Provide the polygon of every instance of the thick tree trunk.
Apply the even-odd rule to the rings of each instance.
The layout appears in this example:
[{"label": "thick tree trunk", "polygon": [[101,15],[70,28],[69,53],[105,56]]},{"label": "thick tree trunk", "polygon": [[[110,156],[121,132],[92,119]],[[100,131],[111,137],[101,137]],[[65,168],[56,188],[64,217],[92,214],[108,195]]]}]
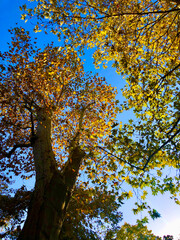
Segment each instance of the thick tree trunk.
[{"label": "thick tree trunk", "polygon": [[35,166],[36,170],[36,181],[35,188],[30,205],[28,211],[28,215],[24,226],[18,240],[58,240],[71,194],[75,184],[79,168],[83,158],[84,154],[77,146],[73,148],[70,154],[69,159],[63,170],[63,171],[58,170],[55,159],[52,149],[51,142],[51,117],[48,113],[43,110],[41,110],[38,115],[38,124],[37,128],[36,139],[33,146]]}]

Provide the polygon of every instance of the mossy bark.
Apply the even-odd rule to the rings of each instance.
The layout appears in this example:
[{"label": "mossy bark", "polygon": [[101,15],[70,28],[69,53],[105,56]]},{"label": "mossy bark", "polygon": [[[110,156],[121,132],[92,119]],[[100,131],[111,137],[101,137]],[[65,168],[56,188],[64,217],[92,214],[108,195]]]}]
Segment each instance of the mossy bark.
[{"label": "mossy bark", "polygon": [[78,146],[74,147],[70,150],[69,159],[62,171],[58,170],[56,163],[54,154],[52,150],[51,141],[51,115],[45,111],[41,110],[38,115],[38,122],[36,135],[36,139],[33,146],[34,157],[36,173],[36,179],[35,188],[30,204],[26,221],[18,239],[21,240],[58,240],[66,212],[73,188],[74,188],[80,165],[84,156],[84,154]]}]

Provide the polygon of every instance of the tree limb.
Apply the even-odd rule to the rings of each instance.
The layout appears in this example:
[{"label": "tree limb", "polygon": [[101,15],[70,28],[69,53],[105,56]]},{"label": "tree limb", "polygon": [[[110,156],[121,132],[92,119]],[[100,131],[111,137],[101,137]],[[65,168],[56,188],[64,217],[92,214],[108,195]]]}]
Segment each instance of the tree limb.
[{"label": "tree limb", "polygon": [[14,145],[14,147],[8,152],[1,152],[5,157],[10,158],[11,156],[17,148],[27,147],[27,148],[32,146],[32,144],[30,143],[21,143],[23,144],[18,144]]},{"label": "tree limb", "polygon": [[172,9],[163,11],[163,10],[142,12],[129,12],[113,14],[112,15],[106,14],[105,16],[99,17],[88,17],[76,16],[72,16],[63,14],[64,19],[65,18],[74,19],[84,19],[91,20],[89,19],[96,20],[100,20],[106,18],[116,17],[120,16],[135,15],[141,16],[145,15],[156,14],[160,14],[173,12],[180,11],[180,9],[178,8],[174,8]]},{"label": "tree limb", "polygon": [[169,131],[169,132],[166,133],[169,134],[175,129],[175,128],[178,124],[179,120],[180,122],[180,117],[178,117],[178,118],[174,125]]},{"label": "tree limb", "polygon": [[154,155],[160,151],[165,145],[171,141],[172,141],[173,138],[177,135],[178,135],[179,132],[180,134],[180,128],[176,133],[169,138],[168,139],[168,140],[157,149],[151,154],[147,160],[145,166],[144,164],[143,171],[144,171],[147,166]]},{"label": "tree limb", "polygon": [[172,73],[180,67],[180,64],[179,64],[176,66],[168,72],[163,76],[162,75],[161,80],[163,80]]},{"label": "tree limb", "polygon": [[138,167],[133,164],[129,163],[129,162],[118,157],[105,149],[99,146],[97,147],[102,150],[108,154],[109,154],[119,160],[129,165],[133,168],[136,168],[138,170],[145,170],[142,168]]},{"label": "tree limb", "polygon": [[[146,168],[148,164],[154,155],[160,151],[163,147],[171,141],[172,141],[173,138],[180,133],[180,129],[178,130],[163,144],[149,156],[146,162],[146,163],[143,168],[138,167],[133,164],[132,164],[127,161],[120,158],[103,148],[99,146],[97,147],[99,148],[106,152],[108,154],[109,154],[114,157],[129,165],[133,168],[137,168],[136,169],[145,171]],[[171,129],[167,134],[170,134],[175,128],[178,124],[179,120],[180,122],[180,117],[179,117]]]}]

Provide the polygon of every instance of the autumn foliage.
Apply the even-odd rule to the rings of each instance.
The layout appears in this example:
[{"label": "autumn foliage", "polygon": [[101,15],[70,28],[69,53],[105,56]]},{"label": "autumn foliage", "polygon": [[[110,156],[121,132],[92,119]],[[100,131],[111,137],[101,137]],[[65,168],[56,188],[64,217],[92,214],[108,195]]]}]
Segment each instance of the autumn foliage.
[{"label": "autumn foliage", "polygon": [[[34,169],[32,161],[33,158],[31,148],[27,151],[26,146],[31,147],[37,124],[37,113],[39,109],[44,109],[52,115],[52,146],[55,153],[58,152],[57,162],[61,167],[68,154],[66,150],[73,139],[77,137],[82,147],[88,151],[92,150],[99,144],[103,144],[106,140],[111,131],[111,126],[115,117],[115,92],[112,87],[108,86],[105,81],[97,76],[86,75],[83,71],[83,66],[76,53],[71,50],[63,49],[51,46],[46,47],[43,52],[36,48],[30,41],[30,38],[23,29],[16,29],[12,45],[9,52],[4,53],[1,57],[4,62],[1,66],[3,70],[1,73],[2,78],[1,85],[1,104],[2,108],[1,115],[1,144],[1,158],[9,157],[9,160],[6,159],[6,165],[2,162],[2,169],[6,170],[10,169],[16,174],[20,174],[24,171],[28,173]],[[25,147],[21,149],[13,149],[13,147],[20,148]],[[11,161],[10,162],[7,168],[7,161]]]},{"label": "autumn foliage", "polygon": [[[10,31],[12,35],[12,41],[9,47],[9,51],[1,54],[0,74],[1,78],[0,87],[1,100],[0,123],[0,164],[2,171],[1,180],[2,203],[6,198],[6,194],[13,194],[9,187],[15,175],[27,180],[35,174],[36,178],[35,188],[31,197],[26,198],[25,189],[16,192],[14,197],[7,195],[8,202],[12,204],[22,194],[23,209],[30,203],[29,211],[25,227],[19,239],[25,239],[30,234],[36,238],[47,239],[47,233],[54,240],[62,236],[72,238],[67,233],[69,228],[73,233],[78,229],[76,238],[81,237],[89,238],[98,237],[93,231],[91,223],[96,220],[111,226],[104,235],[115,236],[121,239],[121,235],[135,232],[142,230],[154,239],[153,235],[142,225],[131,226],[126,224],[120,229],[116,228],[117,222],[121,220],[113,211],[118,212],[118,208],[125,200],[137,195],[138,199],[133,210],[135,214],[145,210],[153,219],[160,216],[158,212],[150,206],[146,200],[149,187],[153,195],[160,193],[169,192],[176,203],[180,205],[179,198],[179,128],[180,118],[179,91],[180,43],[179,38],[180,30],[179,19],[180,9],[178,0],[169,1],[135,0],[127,4],[127,1],[111,1],[41,0],[37,1],[31,0],[29,4],[21,6],[23,20],[35,19],[35,32],[45,31],[49,36],[52,32],[59,38],[61,47],[50,44],[43,49],[38,49],[37,44],[23,28],[16,28]],[[103,79],[90,73],[85,73],[81,57],[87,48],[95,49],[93,55],[95,67],[102,66],[107,69],[110,61],[117,73],[123,75],[127,83],[121,91],[124,98],[123,102],[116,101],[116,90]],[[13,216],[3,204],[5,216],[2,225],[7,223]],[[121,113],[126,113],[133,117],[125,123],[121,121]],[[28,233],[30,225],[35,232]],[[97,198],[102,199],[99,206]],[[125,182],[125,189],[121,186]],[[167,173],[167,168],[172,170]],[[113,203],[109,209],[110,202]]]},{"label": "autumn foliage", "polygon": [[[77,147],[81,149],[87,157],[81,166],[81,173],[91,175],[90,171],[86,167],[99,162],[99,171],[101,175],[103,162],[100,163],[100,159],[93,157],[94,154],[99,155],[101,151],[99,147],[105,144],[111,132],[112,125],[116,115],[116,109],[115,92],[112,87],[106,84],[105,80],[97,76],[92,76],[83,72],[83,66],[75,51],[71,49],[56,48],[51,45],[47,46],[43,51],[35,47],[35,42],[31,43],[31,39],[25,30],[16,28],[12,31],[14,34],[9,51],[0,55],[3,62],[1,66],[1,136],[1,168],[3,172],[1,180],[4,185],[11,183],[12,174],[27,179],[36,173],[36,182],[42,178],[46,178],[36,184],[38,194],[45,187],[52,177],[54,170],[59,171],[63,174],[67,170],[70,175],[68,164],[73,165],[72,171],[77,175],[79,167],[74,166],[71,157]],[[65,180],[70,187],[71,184],[65,175]],[[41,163],[38,161],[42,158]]]}]

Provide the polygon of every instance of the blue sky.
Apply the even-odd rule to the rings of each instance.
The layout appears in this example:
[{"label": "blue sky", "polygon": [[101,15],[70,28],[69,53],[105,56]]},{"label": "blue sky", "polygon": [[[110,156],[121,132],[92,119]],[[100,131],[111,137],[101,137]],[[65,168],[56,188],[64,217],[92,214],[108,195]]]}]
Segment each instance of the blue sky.
[{"label": "blue sky", "polygon": [[[156,197],[149,197],[150,202],[152,207],[158,210],[162,217],[156,220],[155,221],[151,220],[148,226],[153,232],[153,233],[161,236],[166,234],[170,234],[174,235],[180,233],[180,206],[176,205],[169,197],[167,193],[163,195],[159,195]],[[27,29],[33,29],[33,24],[29,22],[25,24],[20,18],[19,4],[27,3],[27,0],[20,0],[22,1],[15,0],[0,0],[0,10],[1,38],[0,51],[4,51],[8,50],[7,42],[11,41],[9,32],[8,31],[9,28],[15,27],[17,21],[19,25],[21,25]],[[108,82],[117,87],[118,90],[123,87],[125,82],[114,70],[109,68],[107,69],[100,68],[99,70],[95,70],[92,63],[93,62],[92,57],[92,50],[86,52],[85,59],[86,57],[85,70],[88,71],[98,71],[101,76],[105,76]],[[128,222],[135,225],[136,220],[131,211],[133,205],[133,200],[131,200],[126,204],[121,209],[124,215],[124,221]],[[39,46],[40,46],[48,42],[56,41],[56,45],[58,45],[58,42],[55,37],[54,38],[52,34],[50,37],[41,33],[37,33],[32,35],[34,35],[38,38]],[[130,115],[126,113],[120,117],[120,121],[126,121]],[[121,98],[121,93],[117,96]],[[141,214],[137,217],[141,218]]]}]

